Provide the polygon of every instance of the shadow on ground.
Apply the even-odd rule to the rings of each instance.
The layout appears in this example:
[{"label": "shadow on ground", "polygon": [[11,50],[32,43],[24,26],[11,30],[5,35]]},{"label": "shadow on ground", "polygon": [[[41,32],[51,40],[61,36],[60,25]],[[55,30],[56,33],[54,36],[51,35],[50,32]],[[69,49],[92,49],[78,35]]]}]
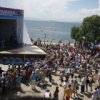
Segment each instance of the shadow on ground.
[{"label": "shadow on ground", "polygon": [[83,98],[79,97],[72,97],[73,100],[83,100]]},{"label": "shadow on ground", "polygon": [[40,97],[34,97],[30,96],[20,97],[16,97],[18,96],[14,97],[13,96],[11,97],[0,97],[0,100],[55,100],[53,99],[48,99]]},{"label": "shadow on ground", "polygon": [[84,93],[84,95],[85,95],[89,98],[91,98],[92,94],[93,93],[87,92],[89,93]]},{"label": "shadow on ground", "polygon": [[36,89],[34,89],[32,90],[36,93],[40,93],[42,92]]},{"label": "shadow on ground", "polygon": [[36,85],[42,89],[46,89],[47,87],[51,87],[52,85],[48,83],[43,84],[45,85],[38,83],[40,84]]}]

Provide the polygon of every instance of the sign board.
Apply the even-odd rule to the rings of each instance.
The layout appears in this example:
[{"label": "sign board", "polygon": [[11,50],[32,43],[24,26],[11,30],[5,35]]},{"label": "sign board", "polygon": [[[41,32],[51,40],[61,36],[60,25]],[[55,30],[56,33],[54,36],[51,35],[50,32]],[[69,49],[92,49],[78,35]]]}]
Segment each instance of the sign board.
[{"label": "sign board", "polygon": [[23,12],[25,12],[23,10],[15,9],[8,8],[0,7],[0,15],[4,15],[15,16],[23,16]]}]

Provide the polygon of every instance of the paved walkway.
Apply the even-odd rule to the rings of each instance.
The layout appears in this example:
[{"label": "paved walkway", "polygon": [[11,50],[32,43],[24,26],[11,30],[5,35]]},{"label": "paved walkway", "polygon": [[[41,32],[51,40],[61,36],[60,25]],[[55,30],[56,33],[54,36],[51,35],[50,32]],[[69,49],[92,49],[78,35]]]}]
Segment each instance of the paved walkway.
[{"label": "paved walkway", "polygon": [[[13,95],[22,96],[20,97],[27,96],[33,96],[40,97],[44,97],[45,88],[44,90],[43,87],[40,87],[36,86],[36,90],[32,90],[31,87],[32,86],[28,83],[29,84],[23,84],[22,82],[21,86],[21,90],[16,91],[18,92],[13,92]],[[84,93],[84,95],[79,93],[81,92],[79,91],[78,90],[79,96],[78,98],[71,98],[71,100],[92,100],[91,97],[91,93]],[[47,83],[47,87],[51,92],[53,98],[53,95],[56,85],[52,85],[46,77],[46,80],[48,84]],[[63,87],[59,86],[59,100],[63,100],[63,96],[64,92],[62,91],[64,91]],[[59,77],[58,76],[54,76],[53,74],[53,78],[57,84],[60,84]],[[6,70],[5,66],[3,66],[1,65],[2,68]],[[11,93],[10,95],[12,95]]]}]

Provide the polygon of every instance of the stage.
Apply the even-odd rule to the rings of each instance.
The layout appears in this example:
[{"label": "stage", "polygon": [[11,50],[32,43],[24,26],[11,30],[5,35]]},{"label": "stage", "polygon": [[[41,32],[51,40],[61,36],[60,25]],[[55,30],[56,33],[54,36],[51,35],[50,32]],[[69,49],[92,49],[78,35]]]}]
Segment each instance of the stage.
[{"label": "stage", "polygon": [[43,58],[43,60],[46,56],[46,53],[40,48],[36,46],[32,46],[32,43],[26,27],[25,28],[24,19],[24,11],[20,9],[16,9],[10,8],[0,7],[0,63],[2,63],[2,62],[6,64],[13,64],[17,62],[18,63],[28,61],[28,60],[25,59],[29,59],[29,62],[30,61],[35,58],[35,60],[38,59]]},{"label": "stage", "polygon": [[29,58],[32,57],[30,58],[39,57],[45,57],[46,56],[46,52],[45,52],[40,48],[36,46],[22,46],[22,47],[14,49],[8,50],[0,51],[0,58],[7,57],[25,57],[23,58],[27,57]]}]

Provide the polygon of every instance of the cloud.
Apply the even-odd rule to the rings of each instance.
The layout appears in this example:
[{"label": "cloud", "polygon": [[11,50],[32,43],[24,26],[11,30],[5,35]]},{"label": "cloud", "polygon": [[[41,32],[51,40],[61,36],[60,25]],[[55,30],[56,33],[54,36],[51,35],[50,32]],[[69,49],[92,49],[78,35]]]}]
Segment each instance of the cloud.
[{"label": "cloud", "polygon": [[73,19],[73,21],[83,21],[84,18],[89,16],[96,15],[100,15],[100,8],[97,8],[93,9],[82,9],[75,13],[76,14],[71,15],[69,20]]},{"label": "cloud", "polygon": [[100,0],[98,0],[99,7],[100,9]]},{"label": "cloud", "polygon": [[[9,0],[5,0],[6,1],[8,2],[5,5],[5,6],[10,7],[21,9],[25,10],[24,11],[25,18],[35,18],[45,20],[51,20],[66,21],[82,21],[83,18],[91,15],[96,14],[100,15],[99,13],[100,11],[100,0],[98,0],[99,7],[94,9],[80,9],[76,11],[75,12],[73,8],[73,12],[70,12],[68,8],[69,8],[69,4],[76,1],[82,1],[80,0],[11,0],[13,1]],[[4,0],[0,0],[0,2],[3,1],[4,1]],[[70,9],[72,9],[71,7]]]},{"label": "cloud", "polygon": [[[55,19],[59,20],[59,19],[63,18],[63,16],[66,12],[67,11],[67,7],[68,3],[70,0],[17,0],[13,0],[10,5],[12,6],[12,4],[14,8],[17,8],[24,9],[25,13],[25,17],[29,17],[33,18],[31,17],[35,18],[46,19]],[[74,1],[72,0],[70,1]]]}]

